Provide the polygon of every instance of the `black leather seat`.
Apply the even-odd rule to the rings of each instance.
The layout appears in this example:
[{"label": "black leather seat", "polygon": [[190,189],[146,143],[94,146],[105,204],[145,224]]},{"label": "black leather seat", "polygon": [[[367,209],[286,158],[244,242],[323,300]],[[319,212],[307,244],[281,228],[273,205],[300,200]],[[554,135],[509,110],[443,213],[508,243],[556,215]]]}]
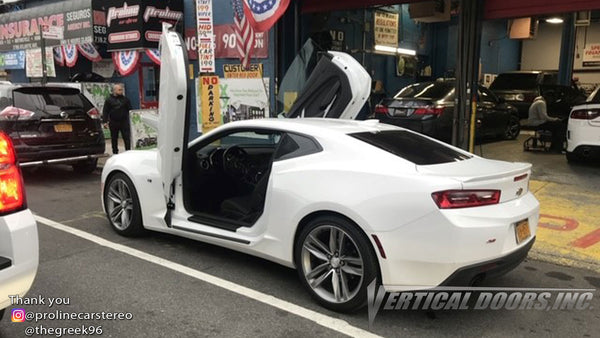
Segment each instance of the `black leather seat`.
[{"label": "black leather seat", "polygon": [[223,201],[220,206],[222,214],[229,218],[249,223],[253,223],[262,212],[266,195],[267,186],[269,181],[270,171],[266,171],[261,177],[250,194],[230,198]]}]

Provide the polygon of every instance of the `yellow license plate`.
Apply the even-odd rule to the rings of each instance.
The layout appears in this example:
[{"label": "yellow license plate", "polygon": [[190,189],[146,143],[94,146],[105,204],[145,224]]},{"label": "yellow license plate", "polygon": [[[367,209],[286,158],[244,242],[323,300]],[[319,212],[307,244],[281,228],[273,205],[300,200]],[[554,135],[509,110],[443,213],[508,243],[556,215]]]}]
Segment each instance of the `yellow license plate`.
[{"label": "yellow license plate", "polygon": [[531,236],[528,220],[522,220],[517,223],[515,227],[515,231],[517,244],[519,244]]},{"label": "yellow license plate", "polygon": [[54,125],[54,128],[55,132],[61,133],[62,132],[71,132],[73,131],[72,126],[70,123],[61,123]]}]

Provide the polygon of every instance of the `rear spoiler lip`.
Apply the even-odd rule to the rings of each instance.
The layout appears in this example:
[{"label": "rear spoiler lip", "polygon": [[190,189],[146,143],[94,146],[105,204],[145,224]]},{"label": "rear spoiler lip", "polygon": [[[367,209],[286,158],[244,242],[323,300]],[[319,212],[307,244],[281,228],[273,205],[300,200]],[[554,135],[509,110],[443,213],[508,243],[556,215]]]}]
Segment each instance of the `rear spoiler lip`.
[{"label": "rear spoiler lip", "polygon": [[470,183],[479,182],[501,178],[506,177],[515,176],[526,173],[528,174],[528,180],[531,176],[532,164],[523,162],[512,162],[512,164],[519,166],[509,170],[499,171],[494,173],[477,176],[469,176],[451,175],[447,175],[442,172],[438,173],[426,170],[421,170],[419,169],[425,166],[416,166],[417,172],[424,174],[433,176],[450,178],[455,180],[461,183]]}]

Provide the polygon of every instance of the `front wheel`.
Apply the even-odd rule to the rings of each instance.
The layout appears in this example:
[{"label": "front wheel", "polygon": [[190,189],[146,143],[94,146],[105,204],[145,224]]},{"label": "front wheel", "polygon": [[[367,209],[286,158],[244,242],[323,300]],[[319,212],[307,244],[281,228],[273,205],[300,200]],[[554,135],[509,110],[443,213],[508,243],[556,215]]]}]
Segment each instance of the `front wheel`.
[{"label": "front wheel", "polygon": [[124,173],[117,173],[109,177],[103,193],[106,215],[114,231],[123,236],[138,236],[144,233],[144,229],[142,224],[141,209],[136,189],[132,181]]},{"label": "front wheel", "polygon": [[513,140],[517,138],[520,132],[520,122],[518,117],[513,115],[511,115],[504,134],[505,139],[509,140]]},{"label": "front wheel", "polygon": [[366,237],[355,225],[341,217],[333,216],[324,216],[311,221],[299,234],[295,248],[295,260],[300,279],[311,295],[323,306],[334,311],[347,312],[359,309],[365,305],[367,300],[367,286],[378,276],[378,263],[371,244]]}]

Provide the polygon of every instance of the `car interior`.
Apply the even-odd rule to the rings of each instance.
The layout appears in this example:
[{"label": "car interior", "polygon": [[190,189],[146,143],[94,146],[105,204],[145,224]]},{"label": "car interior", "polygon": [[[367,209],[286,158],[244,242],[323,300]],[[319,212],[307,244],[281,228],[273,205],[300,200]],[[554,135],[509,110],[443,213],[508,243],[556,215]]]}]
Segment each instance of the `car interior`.
[{"label": "car interior", "polygon": [[254,131],[239,131],[217,136],[190,148],[184,169],[184,202],[187,210],[194,215],[189,220],[233,231],[242,226],[252,226],[263,212],[265,198],[270,171],[274,156],[283,134],[275,131]]}]

